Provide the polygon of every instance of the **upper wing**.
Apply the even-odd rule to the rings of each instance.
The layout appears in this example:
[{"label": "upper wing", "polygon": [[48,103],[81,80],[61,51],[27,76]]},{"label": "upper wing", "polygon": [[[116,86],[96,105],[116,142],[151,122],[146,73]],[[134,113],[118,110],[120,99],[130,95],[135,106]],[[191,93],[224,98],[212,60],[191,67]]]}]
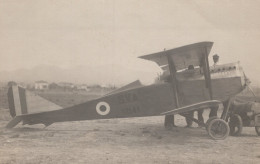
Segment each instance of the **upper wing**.
[{"label": "upper wing", "polygon": [[160,52],[138,57],[140,58],[153,61],[157,63],[161,68],[163,70],[169,70],[167,57],[166,54],[170,54],[170,58],[171,57],[177,71],[183,69],[188,68],[189,65],[198,66],[200,66],[203,58],[204,53],[208,56],[213,45],[213,42],[200,42],[194,44],[188,45],[173,49]]},{"label": "upper wing", "polygon": [[217,100],[209,100],[211,101],[206,101],[190,105],[179,108],[165,112],[161,113],[161,115],[173,115],[178,114],[185,113],[196,110],[203,109],[219,105],[221,102]]}]

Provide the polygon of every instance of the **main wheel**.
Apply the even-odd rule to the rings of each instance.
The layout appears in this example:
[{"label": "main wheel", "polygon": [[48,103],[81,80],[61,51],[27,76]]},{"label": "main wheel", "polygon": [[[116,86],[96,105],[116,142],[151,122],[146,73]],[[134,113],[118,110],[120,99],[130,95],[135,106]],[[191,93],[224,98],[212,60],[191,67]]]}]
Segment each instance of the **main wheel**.
[{"label": "main wheel", "polygon": [[210,122],[214,119],[215,119],[219,118],[216,116],[212,116],[214,117],[211,117],[207,120],[205,126],[206,124],[206,130],[208,128],[209,122]]},{"label": "main wheel", "polygon": [[259,137],[260,135],[260,126],[256,126],[255,129],[256,132]]},{"label": "main wheel", "polygon": [[223,119],[219,119],[217,118],[212,120],[211,120],[208,125],[207,131],[210,137],[216,140],[222,140],[226,138],[229,134],[230,130],[229,126]]},{"label": "main wheel", "polygon": [[231,116],[230,119],[229,123],[230,131],[230,135],[234,136],[238,136],[241,135],[242,130],[243,126],[242,118],[239,116],[241,115],[235,114]]}]

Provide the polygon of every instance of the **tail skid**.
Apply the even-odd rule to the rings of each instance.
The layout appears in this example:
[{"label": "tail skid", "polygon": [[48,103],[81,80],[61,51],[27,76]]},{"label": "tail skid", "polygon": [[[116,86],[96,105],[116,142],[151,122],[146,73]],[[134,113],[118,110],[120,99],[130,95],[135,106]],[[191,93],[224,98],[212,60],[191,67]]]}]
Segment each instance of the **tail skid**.
[{"label": "tail skid", "polygon": [[15,116],[6,126],[5,128],[10,129],[14,127],[22,121],[22,117],[20,116]]}]

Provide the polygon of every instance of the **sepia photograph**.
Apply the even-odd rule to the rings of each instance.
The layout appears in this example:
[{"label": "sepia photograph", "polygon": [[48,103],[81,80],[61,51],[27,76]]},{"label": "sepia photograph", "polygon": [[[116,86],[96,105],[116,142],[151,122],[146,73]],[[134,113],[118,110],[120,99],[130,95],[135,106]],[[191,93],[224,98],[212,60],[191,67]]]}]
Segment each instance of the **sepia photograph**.
[{"label": "sepia photograph", "polygon": [[169,164],[256,164],[260,163],[260,51],[260,0],[247,1],[243,0],[181,0],[57,0],[0,0],[0,164]]}]

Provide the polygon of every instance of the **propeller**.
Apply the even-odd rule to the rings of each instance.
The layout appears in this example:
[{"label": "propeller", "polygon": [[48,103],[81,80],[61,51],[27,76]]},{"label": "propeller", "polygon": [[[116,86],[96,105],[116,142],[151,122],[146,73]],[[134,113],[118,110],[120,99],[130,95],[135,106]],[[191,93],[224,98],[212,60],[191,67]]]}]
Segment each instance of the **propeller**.
[{"label": "propeller", "polygon": [[253,95],[255,100],[256,103],[256,95],[250,86],[251,82],[246,76],[244,72],[245,81],[245,85],[250,91]]}]

